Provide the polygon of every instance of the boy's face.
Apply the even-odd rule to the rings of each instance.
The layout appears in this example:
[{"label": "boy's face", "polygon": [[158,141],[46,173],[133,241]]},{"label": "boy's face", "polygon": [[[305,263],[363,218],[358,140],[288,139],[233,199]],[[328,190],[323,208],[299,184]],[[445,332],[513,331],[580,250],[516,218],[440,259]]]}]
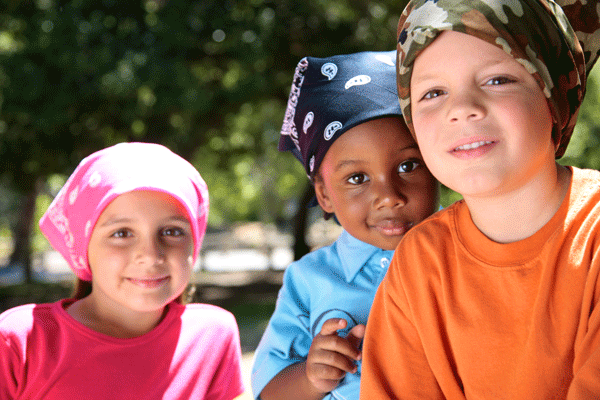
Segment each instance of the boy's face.
[{"label": "boy's face", "polygon": [[417,140],[426,164],[439,181],[466,197],[482,197],[503,195],[523,187],[545,168],[555,168],[554,159],[555,148],[551,136],[553,122],[546,98],[532,75],[512,57],[501,49],[482,40],[466,34],[450,31],[443,33],[416,58],[410,88],[412,115]]},{"label": "boy's face", "polygon": [[398,117],[376,119],[359,125],[347,131],[331,145],[320,166],[319,173],[315,180],[315,190],[318,201],[324,211],[335,214],[342,227],[355,238],[383,249],[394,250],[407,230],[436,211],[438,204],[438,187],[437,183],[424,164],[418,147],[406,128]]}]

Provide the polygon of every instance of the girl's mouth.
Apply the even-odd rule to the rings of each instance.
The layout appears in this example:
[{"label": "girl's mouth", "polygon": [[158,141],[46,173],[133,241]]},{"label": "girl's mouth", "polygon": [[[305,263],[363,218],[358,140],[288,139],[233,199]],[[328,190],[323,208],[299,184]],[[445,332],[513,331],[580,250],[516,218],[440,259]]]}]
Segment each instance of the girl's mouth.
[{"label": "girl's mouth", "polygon": [[144,288],[156,288],[161,286],[171,278],[168,276],[162,276],[164,277],[150,278],[144,278],[140,279],[136,278],[126,278],[129,282],[137,286]]}]

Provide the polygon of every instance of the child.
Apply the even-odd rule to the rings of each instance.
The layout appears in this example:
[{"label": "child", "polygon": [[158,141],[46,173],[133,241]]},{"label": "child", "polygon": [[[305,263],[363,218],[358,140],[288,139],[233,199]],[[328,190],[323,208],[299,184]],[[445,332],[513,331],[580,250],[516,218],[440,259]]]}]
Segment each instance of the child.
[{"label": "child", "polygon": [[252,377],[254,397],[264,399],[358,399],[361,370],[361,341],[375,291],[386,271],[395,247],[406,232],[438,208],[438,185],[425,167],[418,149],[402,120],[395,85],[395,51],[389,52],[369,52],[324,58],[304,58],[297,66],[282,131],[279,150],[289,150],[302,162],[315,189],[317,201],[328,216],[335,215],[344,230],[333,245],[314,251],[288,267],[273,316],[256,351]]},{"label": "child", "polygon": [[80,281],[91,281],[91,292],[86,297],[62,300],[53,304],[25,305],[8,310],[0,316],[0,399],[204,399],[232,399],[243,391],[240,365],[241,353],[236,321],[230,313],[214,306],[198,304],[183,305],[180,298],[187,285],[205,233],[208,209],[208,189],[193,166],[163,146],[143,143],[122,143],[92,154],[80,163],[40,221],[40,227],[54,248],[63,255]]},{"label": "child", "polygon": [[[462,199],[409,232],[400,244],[375,298],[364,342],[364,364],[361,397],[367,399],[411,398],[426,399],[600,399],[600,172],[560,166],[555,161],[566,149],[585,90],[586,70],[583,50],[560,7],[548,0],[442,0],[436,1],[412,0],[399,21],[398,68],[398,91],[404,116],[420,148],[427,166],[441,183],[464,195]],[[595,58],[587,60],[590,68]]]}]

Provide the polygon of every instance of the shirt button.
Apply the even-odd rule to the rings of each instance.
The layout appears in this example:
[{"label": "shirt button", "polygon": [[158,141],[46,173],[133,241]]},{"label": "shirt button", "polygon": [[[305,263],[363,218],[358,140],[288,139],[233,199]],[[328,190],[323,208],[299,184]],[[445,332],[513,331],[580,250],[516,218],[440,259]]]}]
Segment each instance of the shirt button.
[{"label": "shirt button", "polygon": [[387,268],[389,266],[390,262],[391,261],[387,258],[385,257],[381,259],[380,263],[380,267],[383,268]]}]

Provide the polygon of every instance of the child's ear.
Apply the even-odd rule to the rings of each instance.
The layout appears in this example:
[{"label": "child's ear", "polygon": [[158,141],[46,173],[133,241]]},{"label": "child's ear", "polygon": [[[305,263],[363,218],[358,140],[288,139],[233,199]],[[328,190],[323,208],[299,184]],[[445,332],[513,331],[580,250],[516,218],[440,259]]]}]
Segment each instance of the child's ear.
[{"label": "child's ear", "polygon": [[322,178],[317,174],[314,178],[314,184],[315,194],[318,202],[320,206],[325,212],[330,213],[334,213],[334,209],[327,190]]}]

